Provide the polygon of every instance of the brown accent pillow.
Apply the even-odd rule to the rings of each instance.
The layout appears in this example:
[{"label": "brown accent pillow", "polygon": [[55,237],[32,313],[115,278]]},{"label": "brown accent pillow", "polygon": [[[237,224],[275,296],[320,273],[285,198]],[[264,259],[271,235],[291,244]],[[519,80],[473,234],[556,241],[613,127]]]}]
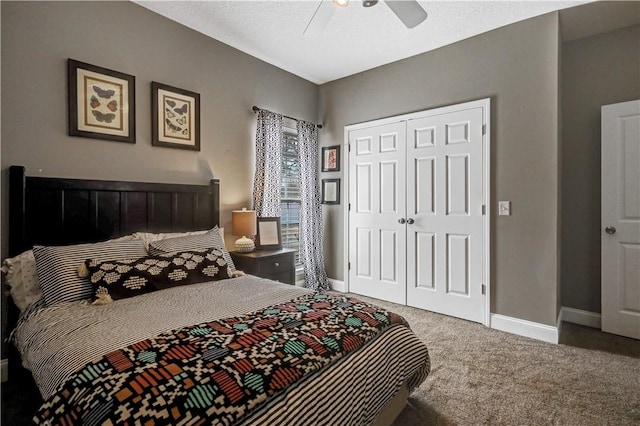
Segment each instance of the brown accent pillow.
[{"label": "brown accent pillow", "polygon": [[228,266],[221,250],[217,248],[212,248],[205,250],[192,250],[162,255],[151,255],[135,259],[125,259],[109,261],[101,261],[90,259],[86,260],[84,265],[88,271],[90,281],[94,289],[94,304],[103,304],[116,300],[177,286],[224,279],[229,278],[228,271]]}]

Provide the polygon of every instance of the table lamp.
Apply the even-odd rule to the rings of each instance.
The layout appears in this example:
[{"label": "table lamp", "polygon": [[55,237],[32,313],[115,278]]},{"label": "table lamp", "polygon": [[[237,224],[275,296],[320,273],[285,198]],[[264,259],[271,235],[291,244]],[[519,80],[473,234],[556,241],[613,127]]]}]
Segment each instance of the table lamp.
[{"label": "table lamp", "polygon": [[250,252],[254,251],[255,247],[254,241],[250,238],[246,237],[256,235],[256,212],[252,210],[248,210],[244,208],[241,210],[232,211],[232,231],[233,235],[239,235],[243,236],[235,241],[235,251],[240,252]]}]

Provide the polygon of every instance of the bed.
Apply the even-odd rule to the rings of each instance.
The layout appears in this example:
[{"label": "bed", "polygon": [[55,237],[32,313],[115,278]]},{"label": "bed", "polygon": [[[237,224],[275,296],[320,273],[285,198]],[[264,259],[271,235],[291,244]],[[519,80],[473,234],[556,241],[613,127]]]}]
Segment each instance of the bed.
[{"label": "bed", "polygon": [[[219,247],[219,181],[213,180],[207,185],[166,184],[28,177],[23,166],[10,167],[10,255],[15,262],[31,250],[36,260],[42,299],[26,300],[12,289],[12,294],[22,300],[13,339],[20,357],[10,356],[11,369],[18,362],[30,370],[44,401],[33,420],[38,424],[310,424],[347,425],[390,424],[405,405],[408,393],[426,379],[431,365],[427,349],[400,316],[345,294],[319,293],[237,272],[223,246]],[[152,264],[158,277],[190,277],[197,272],[203,275],[186,285],[158,285],[157,291],[139,293],[131,274]],[[194,265],[176,272],[185,262]]]}]

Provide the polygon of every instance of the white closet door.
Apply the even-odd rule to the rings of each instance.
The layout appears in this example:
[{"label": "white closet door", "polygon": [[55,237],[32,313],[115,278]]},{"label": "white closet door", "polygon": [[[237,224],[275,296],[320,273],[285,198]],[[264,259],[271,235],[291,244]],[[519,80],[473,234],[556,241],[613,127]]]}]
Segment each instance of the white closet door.
[{"label": "white closet door", "polygon": [[349,216],[349,288],[351,292],[402,304],[406,304],[406,238],[405,225],[398,222],[405,217],[406,197],[405,170],[406,122],[398,122],[349,132],[350,153],[349,158],[349,201],[350,205]]},{"label": "white closet door", "polygon": [[483,107],[477,107],[443,113],[447,108],[430,111],[431,115],[407,121],[407,295],[408,305],[477,322],[483,322],[485,300],[482,293],[483,255]]}]

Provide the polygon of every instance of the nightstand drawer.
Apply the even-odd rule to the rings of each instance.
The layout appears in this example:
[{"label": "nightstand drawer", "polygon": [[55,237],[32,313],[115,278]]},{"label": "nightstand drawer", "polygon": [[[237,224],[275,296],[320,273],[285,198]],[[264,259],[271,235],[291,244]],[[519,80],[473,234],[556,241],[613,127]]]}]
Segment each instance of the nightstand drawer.
[{"label": "nightstand drawer", "polygon": [[287,284],[294,284],[295,282],[295,272],[293,271],[284,271],[286,272],[281,272],[270,276],[269,279],[271,279],[275,281]]},{"label": "nightstand drawer", "polygon": [[262,276],[270,276],[281,273],[290,271],[293,266],[293,261],[292,257],[293,253],[286,253],[284,254],[275,256],[271,256],[267,258],[259,259],[257,262],[257,272]]},{"label": "nightstand drawer", "polygon": [[229,252],[237,269],[249,274],[288,284],[295,284],[295,251],[290,249],[283,249],[279,250],[258,250],[249,253]]}]

